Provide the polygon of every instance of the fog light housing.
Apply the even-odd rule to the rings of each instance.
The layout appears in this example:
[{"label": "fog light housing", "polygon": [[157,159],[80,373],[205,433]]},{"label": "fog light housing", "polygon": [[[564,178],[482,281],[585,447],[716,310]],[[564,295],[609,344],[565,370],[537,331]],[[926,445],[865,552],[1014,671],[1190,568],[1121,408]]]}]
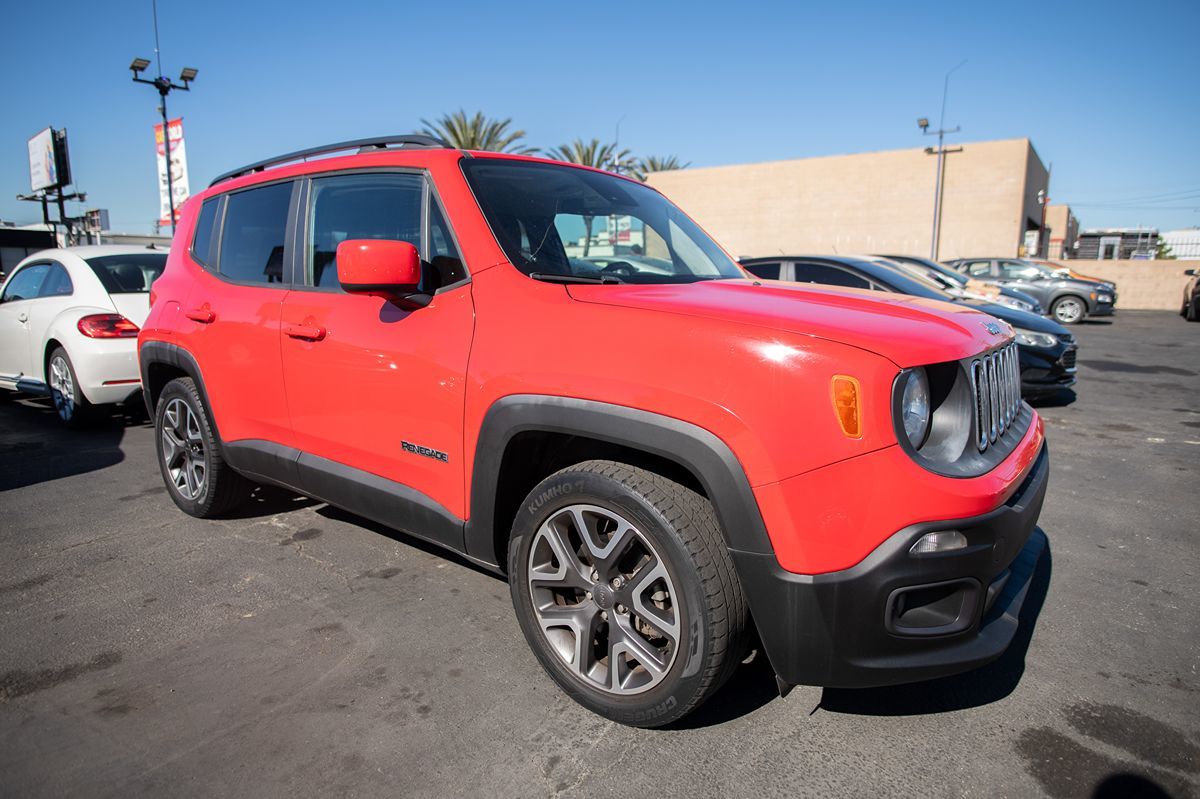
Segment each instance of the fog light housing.
[{"label": "fog light housing", "polygon": [[938,553],[958,550],[966,548],[968,544],[966,537],[960,532],[955,530],[930,532],[924,535],[914,543],[910,549],[910,554],[919,555]]}]

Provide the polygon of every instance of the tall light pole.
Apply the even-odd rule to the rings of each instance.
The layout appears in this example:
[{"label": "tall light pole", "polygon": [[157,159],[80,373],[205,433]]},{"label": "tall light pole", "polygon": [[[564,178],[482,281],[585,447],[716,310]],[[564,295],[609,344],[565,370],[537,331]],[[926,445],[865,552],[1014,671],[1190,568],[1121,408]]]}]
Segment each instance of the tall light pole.
[{"label": "tall light pole", "polygon": [[130,65],[134,82],[142,83],[154,86],[159,93],[161,99],[159,109],[161,113],[165,152],[169,210],[172,235],[175,231],[176,223],[171,162],[170,138],[167,105],[167,95],[173,90],[190,91],[190,82],[196,78],[198,71],[194,68],[186,67],[181,71],[180,78],[181,84],[176,84],[170,79],[163,76],[159,45],[156,4],[154,6],[155,52],[158,76],[152,80],[140,76],[150,65],[149,60],[142,58],[134,58]]},{"label": "tall light pole", "polygon": [[917,122],[924,135],[936,135],[938,139],[937,147],[924,149],[928,155],[936,152],[934,209],[932,226],[930,258],[934,261],[938,260],[940,233],[942,190],[944,178],[944,154],[951,152],[960,152],[962,147],[948,149],[944,147],[944,136],[949,133],[958,133],[961,127],[945,130],[945,115],[949,78],[951,74],[967,63],[965,59],[945,74],[941,113],[937,131],[929,131],[929,119],[922,117]]}]

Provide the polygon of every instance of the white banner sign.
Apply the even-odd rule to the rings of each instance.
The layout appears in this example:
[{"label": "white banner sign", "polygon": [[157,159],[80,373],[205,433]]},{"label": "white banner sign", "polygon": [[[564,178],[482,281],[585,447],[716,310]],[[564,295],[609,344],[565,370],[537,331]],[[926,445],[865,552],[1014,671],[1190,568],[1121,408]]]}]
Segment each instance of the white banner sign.
[{"label": "white banner sign", "polygon": [[[169,121],[171,180],[174,196],[174,204],[177,222],[179,208],[190,195],[188,180],[185,145],[181,118]],[[155,125],[155,137],[157,153],[158,174],[160,194],[160,226],[167,226],[171,224],[166,161],[166,150],[161,123]]]},{"label": "white banner sign", "polygon": [[30,177],[31,189],[37,191],[57,186],[58,180],[53,131],[50,127],[37,134],[28,141]]}]

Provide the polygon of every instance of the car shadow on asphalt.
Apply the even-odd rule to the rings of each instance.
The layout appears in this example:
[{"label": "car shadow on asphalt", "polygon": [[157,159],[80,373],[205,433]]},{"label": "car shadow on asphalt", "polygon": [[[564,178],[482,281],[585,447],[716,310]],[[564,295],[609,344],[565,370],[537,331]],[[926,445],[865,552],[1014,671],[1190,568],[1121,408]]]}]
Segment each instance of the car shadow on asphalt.
[{"label": "car shadow on asphalt", "polygon": [[1048,539],[1046,547],[1031,579],[1027,595],[1019,616],[1019,625],[1012,642],[1001,657],[989,664],[969,672],[933,680],[889,687],[862,689],[824,689],[820,704],[822,710],[838,713],[875,716],[923,715],[961,710],[989,704],[1005,698],[1015,690],[1024,673],[1026,655],[1048,591],[1053,567],[1051,547]]},{"label": "car shadow on asphalt", "polygon": [[6,402],[0,406],[0,492],[22,488],[40,483],[92,472],[120,463],[125,457],[120,446],[131,420],[124,414],[118,411],[97,418],[94,423],[80,429],[68,429],[59,419],[48,399],[31,398]]},{"label": "car shadow on asphalt", "polygon": [[364,528],[409,547],[416,549],[444,560],[488,576],[507,584],[507,578],[464,557],[453,551],[407,533],[330,505],[324,505],[316,509],[317,514],[327,518]]},{"label": "car shadow on asphalt", "polygon": [[1056,408],[1069,406],[1075,402],[1077,398],[1076,392],[1072,389],[1068,388],[1063,388],[1054,393],[1032,398],[1026,400],[1033,408]]}]

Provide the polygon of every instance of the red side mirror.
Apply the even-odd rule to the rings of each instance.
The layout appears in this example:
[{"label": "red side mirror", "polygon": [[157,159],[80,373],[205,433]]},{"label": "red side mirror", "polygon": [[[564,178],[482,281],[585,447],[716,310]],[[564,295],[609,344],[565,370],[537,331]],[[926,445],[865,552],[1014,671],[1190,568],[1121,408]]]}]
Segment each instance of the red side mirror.
[{"label": "red side mirror", "polygon": [[373,295],[393,300],[405,299],[418,292],[421,279],[421,262],[417,248],[409,242],[392,240],[377,240],[355,239],[341,242],[336,249],[337,272],[341,287],[348,293]]}]

